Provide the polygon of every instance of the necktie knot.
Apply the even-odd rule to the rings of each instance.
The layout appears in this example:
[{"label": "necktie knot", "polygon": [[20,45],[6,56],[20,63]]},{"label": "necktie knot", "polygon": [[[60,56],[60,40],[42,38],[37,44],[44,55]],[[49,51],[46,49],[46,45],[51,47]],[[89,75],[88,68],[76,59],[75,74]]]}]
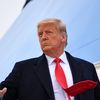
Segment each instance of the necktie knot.
[{"label": "necktie knot", "polygon": [[59,63],[61,62],[61,59],[60,58],[56,58],[54,61],[54,62]]}]

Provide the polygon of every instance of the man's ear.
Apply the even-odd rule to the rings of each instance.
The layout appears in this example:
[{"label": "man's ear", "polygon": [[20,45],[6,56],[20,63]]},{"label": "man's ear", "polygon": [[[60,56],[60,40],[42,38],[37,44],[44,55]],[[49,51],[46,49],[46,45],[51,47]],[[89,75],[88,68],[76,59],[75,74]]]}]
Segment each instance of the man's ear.
[{"label": "man's ear", "polygon": [[63,31],[62,36],[62,42],[66,42],[67,38],[65,31],[64,33]]}]

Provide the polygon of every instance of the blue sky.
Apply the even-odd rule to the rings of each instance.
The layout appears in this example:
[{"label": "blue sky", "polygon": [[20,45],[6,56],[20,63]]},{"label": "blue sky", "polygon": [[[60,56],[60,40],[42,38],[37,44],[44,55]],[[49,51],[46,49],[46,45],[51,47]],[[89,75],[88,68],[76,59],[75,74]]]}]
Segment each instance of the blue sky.
[{"label": "blue sky", "polygon": [[39,21],[46,18],[53,17],[59,18],[63,20],[66,24],[67,25],[68,37],[68,46],[64,49],[69,52],[74,56],[87,60],[93,63],[100,61],[100,52],[99,54],[100,48],[100,10],[100,1],[98,0],[33,0],[23,9],[21,13],[17,18],[11,27],[1,39],[0,42],[0,76],[0,81],[2,81],[9,73],[12,69],[15,63],[15,62],[26,59],[34,57],[36,57],[42,54],[42,52],[40,48],[37,35],[37,31],[36,26]]}]

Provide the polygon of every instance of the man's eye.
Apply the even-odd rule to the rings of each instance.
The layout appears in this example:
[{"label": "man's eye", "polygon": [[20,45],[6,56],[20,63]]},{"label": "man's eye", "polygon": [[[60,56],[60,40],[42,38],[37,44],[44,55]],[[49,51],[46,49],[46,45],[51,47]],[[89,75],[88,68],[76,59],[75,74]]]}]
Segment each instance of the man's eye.
[{"label": "man's eye", "polygon": [[51,31],[46,31],[47,34],[52,33]]},{"label": "man's eye", "polygon": [[42,32],[40,32],[39,35],[39,37],[42,37]]}]

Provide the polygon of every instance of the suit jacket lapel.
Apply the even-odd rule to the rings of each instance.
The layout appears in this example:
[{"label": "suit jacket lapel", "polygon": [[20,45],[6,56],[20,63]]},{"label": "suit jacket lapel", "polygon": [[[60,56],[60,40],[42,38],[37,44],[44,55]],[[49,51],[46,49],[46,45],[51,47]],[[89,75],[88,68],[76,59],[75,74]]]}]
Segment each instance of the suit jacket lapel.
[{"label": "suit jacket lapel", "polygon": [[41,82],[45,88],[47,92],[50,97],[50,100],[56,100],[54,98],[54,94],[51,80],[49,70],[47,61],[45,55],[43,54],[38,60],[37,64],[35,68],[37,74]]},{"label": "suit jacket lapel", "polygon": [[76,83],[82,80],[82,75],[80,66],[77,60],[68,53],[66,51],[68,61],[71,69],[73,78],[73,82]]},{"label": "suit jacket lapel", "polygon": [[[82,81],[82,74],[81,67],[79,63],[76,59],[77,58],[75,58],[68,53],[66,51],[67,58],[71,69],[73,78],[73,82],[76,83],[80,81]],[[75,95],[75,100],[82,100],[80,97],[80,95],[76,96]]]}]

